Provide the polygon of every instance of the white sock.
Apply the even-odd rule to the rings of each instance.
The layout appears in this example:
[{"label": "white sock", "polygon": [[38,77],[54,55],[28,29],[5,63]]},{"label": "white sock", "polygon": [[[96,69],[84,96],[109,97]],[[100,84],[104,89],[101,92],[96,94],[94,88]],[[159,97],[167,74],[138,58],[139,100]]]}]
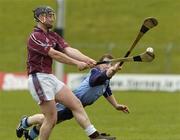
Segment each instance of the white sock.
[{"label": "white sock", "polygon": [[96,131],[97,131],[93,125],[89,125],[85,130],[86,134],[89,136],[95,132]]}]

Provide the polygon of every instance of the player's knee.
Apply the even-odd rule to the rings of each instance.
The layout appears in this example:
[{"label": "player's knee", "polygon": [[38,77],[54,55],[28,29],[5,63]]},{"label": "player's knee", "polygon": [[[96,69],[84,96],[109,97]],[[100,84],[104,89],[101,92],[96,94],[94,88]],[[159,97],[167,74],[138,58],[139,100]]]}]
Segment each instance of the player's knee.
[{"label": "player's knee", "polygon": [[39,116],[39,124],[42,124],[44,120],[44,115],[42,114],[40,115]]},{"label": "player's knee", "polygon": [[52,113],[47,116],[44,116],[44,118],[42,118],[44,122],[45,119],[52,127],[54,127],[57,121],[57,114]]},{"label": "player's knee", "polygon": [[79,99],[77,98],[76,97],[74,101],[73,99],[73,103],[69,109],[72,111],[81,110],[82,107],[83,109],[83,107]]}]

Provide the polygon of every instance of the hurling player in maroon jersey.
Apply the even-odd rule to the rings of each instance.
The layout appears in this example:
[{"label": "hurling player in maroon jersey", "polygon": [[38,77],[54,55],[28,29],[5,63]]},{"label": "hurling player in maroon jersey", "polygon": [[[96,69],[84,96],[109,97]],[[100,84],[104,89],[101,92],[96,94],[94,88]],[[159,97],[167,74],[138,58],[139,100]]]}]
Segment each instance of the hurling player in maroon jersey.
[{"label": "hurling player in maroon jersey", "polygon": [[[29,37],[27,45],[28,56],[27,60],[28,82],[29,89],[32,96],[37,102],[39,104],[41,111],[45,117],[42,125],[40,129],[40,134],[39,136],[40,140],[48,140],[52,130],[56,123],[57,119],[56,102],[62,103],[69,108],[72,112],[75,119],[78,123],[85,131],[91,140],[102,139],[110,139],[106,138],[103,138],[91,123],[79,100],[75,96],[69,88],[62,82],[55,77],[52,73],[52,63],[53,59],[61,63],[71,65],[75,65],[79,70],[83,70],[87,68],[92,67],[96,64],[96,61],[83,54],[79,51],[71,47],[65,42],[63,38],[51,30],[53,26],[54,22],[56,18],[54,10],[48,6],[38,6],[34,11],[34,17],[37,23]],[[21,125],[20,124],[17,129],[20,129]]]}]

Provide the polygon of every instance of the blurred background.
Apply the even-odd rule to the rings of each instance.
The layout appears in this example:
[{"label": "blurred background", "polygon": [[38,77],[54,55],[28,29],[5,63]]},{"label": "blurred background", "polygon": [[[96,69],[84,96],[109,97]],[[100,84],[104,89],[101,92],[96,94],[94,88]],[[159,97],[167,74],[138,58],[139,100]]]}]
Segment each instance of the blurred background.
[{"label": "blurred background", "polygon": [[[179,93],[180,87],[180,67],[179,63],[180,57],[180,33],[178,30],[180,23],[179,12],[180,2],[177,0],[124,0],[64,0],[65,4],[64,23],[64,38],[71,46],[78,49],[85,54],[97,60],[105,53],[111,53],[115,57],[123,57],[133,42],[138,33],[141,26],[145,18],[149,17],[153,17],[157,18],[159,25],[148,32],[144,36],[139,42],[133,51],[131,55],[135,55],[144,52],[147,47],[153,47],[156,57],[154,61],[150,63],[126,63],[118,74],[125,74],[129,75],[134,74],[138,76],[142,74],[162,75],[166,77],[162,80],[168,80],[168,75],[176,77],[175,83],[179,89],[172,92],[163,91],[145,91],[134,90],[128,91],[114,91],[116,97],[120,103],[127,104],[132,112],[128,115],[117,112],[102,98],[96,104],[91,107],[87,108],[87,112],[97,128],[117,136],[117,140],[180,140],[180,97]],[[25,114],[30,115],[34,113],[38,113],[39,109],[27,90],[3,90],[4,74],[9,73],[24,74],[26,71],[26,41],[35,24],[33,17],[32,10],[39,5],[48,5],[58,10],[57,0],[0,0],[0,91],[0,139],[5,140],[16,140],[15,131],[16,126],[21,116]],[[51,139],[54,140],[60,140],[58,139],[69,140],[73,139],[82,140],[87,139],[80,127],[76,124],[73,119],[55,127]],[[73,73],[79,73],[75,66],[64,66],[64,74]],[[21,81],[18,81],[20,86],[25,83]],[[92,113],[99,112],[94,116]],[[12,86],[16,87],[16,82]]]}]

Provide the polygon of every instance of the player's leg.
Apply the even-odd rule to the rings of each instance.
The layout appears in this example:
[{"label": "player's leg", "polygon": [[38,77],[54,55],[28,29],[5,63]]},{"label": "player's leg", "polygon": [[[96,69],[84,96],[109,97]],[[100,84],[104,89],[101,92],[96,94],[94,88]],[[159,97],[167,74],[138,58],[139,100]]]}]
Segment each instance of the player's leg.
[{"label": "player's leg", "polygon": [[21,138],[25,129],[29,127],[29,125],[27,123],[27,118],[28,117],[24,116],[20,119],[20,121],[16,129],[16,136],[19,138]]},{"label": "player's leg", "polygon": [[[20,137],[18,138],[22,137],[22,136],[25,131],[26,138],[28,134],[29,136],[29,138],[34,139],[39,135],[39,131],[40,127],[42,124],[44,119],[44,115],[42,114],[37,114],[30,116],[26,116],[22,118],[16,130],[16,133],[17,137]],[[34,126],[27,132],[26,129],[32,126],[32,125],[36,125]]]},{"label": "player's leg", "polygon": [[76,120],[83,129],[85,129],[86,134],[91,137],[97,137],[99,134],[91,123],[81,103],[79,100],[71,91],[67,86],[63,86],[63,87],[56,95],[56,97],[55,95],[57,101],[63,104],[71,110]]},{"label": "player's leg", "polygon": [[42,114],[36,114],[27,118],[29,119],[27,120],[28,124],[32,125],[30,126],[34,125],[31,129],[24,134],[24,137],[27,138],[32,139],[33,140],[39,136],[39,134],[40,128],[44,120],[44,115]]},{"label": "player's leg", "polygon": [[[39,131],[44,119],[44,115],[42,114],[36,114],[28,117],[24,117],[27,119],[23,119],[23,123],[19,123],[22,124],[26,124],[26,126],[28,125],[28,127],[26,127],[25,126],[23,130],[21,130],[21,136],[22,136],[24,132],[24,136],[27,140],[28,138],[33,140],[39,136]],[[57,103],[56,105],[57,115],[57,123],[64,122],[62,121],[68,120],[74,117],[73,116],[73,115],[71,110],[70,110],[62,104]],[[27,130],[25,129],[31,126],[34,125],[30,130]],[[19,130],[20,132],[20,129]]]},{"label": "player's leg", "polygon": [[[35,126],[32,127],[29,131],[25,131],[24,136],[27,140],[29,138],[33,140],[39,136],[39,131],[42,123],[44,119],[44,115],[42,114],[36,114],[32,116],[29,116],[27,120],[29,126],[30,125],[35,125]],[[58,103],[56,104],[57,116],[57,123],[59,123],[66,120],[73,118],[73,116],[72,111],[65,107],[64,105]],[[34,124],[39,124],[37,125]]]},{"label": "player's leg", "polygon": [[[85,131],[86,133],[90,138],[90,140],[115,140],[116,138],[111,136],[105,135],[101,135],[95,128],[91,123],[81,103],[77,97],[69,90],[67,86],[64,86],[56,95],[57,102],[58,101],[62,103],[72,111],[74,117],[80,125]],[[68,116],[65,117],[71,117],[70,111],[66,110],[67,111],[66,113],[70,115]]]},{"label": "player's leg", "polygon": [[33,125],[39,124],[40,126],[42,124],[44,117],[44,115],[42,114],[37,114],[33,115],[28,117],[29,116],[23,116],[20,121],[17,128],[16,129],[16,133],[17,137],[20,137],[18,138],[22,137],[23,133],[23,131]]},{"label": "player's leg", "polygon": [[[35,115],[28,117],[27,121],[29,126],[30,124],[31,126],[34,125],[28,132],[28,130],[24,130],[24,136],[26,139],[30,139],[33,140],[39,136],[39,131],[42,123],[44,119],[44,115],[42,114],[35,114]],[[58,121],[57,119],[57,123],[61,123],[63,121],[68,120],[72,118],[73,118],[73,116],[72,111],[65,107],[64,105],[60,104],[56,104],[57,115]]]},{"label": "player's leg", "polygon": [[55,103],[55,101],[53,100],[49,101],[46,101],[40,104],[41,111],[44,115],[44,120],[40,129],[40,131],[39,136],[40,140],[48,140],[51,132],[56,123],[57,119],[57,113]]},{"label": "player's leg", "polygon": [[[73,118],[73,116],[72,111],[62,105],[63,107],[63,108],[58,105],[57,116],[57,123],[60,123],[66,120],[68,120],[72,118]],[[36,125],[34,126],[28,131],[25,130],[24,136],[27,140],[28,138],[33,140],[39,136],[39,132],[41,125]],[[39,116],[43,118],[40,119],[43,121],[44,117],[44,116],[45,115],[39,114],[43,116]],[[33,117],[32,115],[31,119]],[[41,124],[40,122],[39,124]]]},{"label": "player's leg", "polygon": [[36,125],[36,124],[41,125],[43,123],[44,119],[44,115],[42,114],[37,114],[27,117],[27,123],[29,126]]},{"label": "player's leg", "polygon": [[[68,120],[74,117],[73,116],[73,115],[71,110],[61,104],[57,104],[56,106],[58,111],[57,112],[57,120],[58,118],[57,123],[60,123],[66,120]],[[95,138],[93,138],[94,140],[99,139],[104,139],[115,140],[116,138],[112,136],[109,135],[111,134],[104,133],[100,133],[100,135]],[[86,103],[83,105],[86,106]],[[81,101],[82,103],[82,98]]]},{"label": "player's leg", "polygon": [[[39,136],[39,131],[44,119],[44,115],[42,114],[37,114],[27,117],[27,121],[29,126],[35,125],[29,130],[30,131],[24,130],[24,136],[27,140],[28,138],[33,140]],[[57,116],[57,123],[59,123],[68,119],[74,118],[73,117],[73,115],[71,111],[63,105],[58,103],[56,104]],[[23,135],[23,132],[22,133]]]},{"label": "player's leg", "polygon": [[[41,111],[42,109],[43,114],[36,114],[32,116],[28,117],[25,117],[22,122],[24,122],[20,124],[24,124],[30,126],[35,125],[28,131],[24,129],[21,136],[24,134],[24,137],[29,140],[33,140],[40,135],[40,139],[44,140],[48,139],[50,133],[52,129],[56,123],[57,114],[56,112],[58,111],[52,111],[52,105],[48,105],[51,104],[53,104],[53,107],[55,107],[54,103],[50,103],[55,101],[48,101],[47,105],[40,105]],[[39,135],[39,131],[41,132]],[[42,124],[42,128],[41,126]]]},{"label": "player's leg", "polygon": [[[44,116],[44,120],[40,129],[40,140],[48,140],[48,139],[53,128],[56,123],[57,119],[57,114],[55,102],[55,89],[57,84],[54,81],[51,74],[37,73],[38,74],[33,74],[29,76],[28,82],[28,86],[32,95],[33,98],[37,101]],[[60,87],[59,85],[60,89],[62,86]]]},{"label": "player's leg", "polygon": [[74,117],[72,111],[70,109],[66,108],[62,109],[64,110],[57,111],[57,123],[60,123],[66,120],[69,120],[73,118]]},{"label": "player's leg", "polygon": [[[72,111],[65,107],[64,105],[60,104],[56,104],[57,112],[57,119],[58,117],[57,123],[61,123],[63,121],[68,120],[72,118],[73,118],[73,116]],[[33,140],[38,137],[39,133],[40,126],[38,125],[34,126],[28,131],[25,131],[24,136],[27,139]],[[30,116],[29,118],[29,122],[37,122],[36,118],[37,119],[41,120],[40,119],[42,120],[39,123],[43,121],[44,117],[42,114],[37,114],[33,116]],[[114,140],[115,137],[110,136],[110,135],[105,133],[101,133],[96,139],[99,138],[97,139],[102,139],[107,138],[105,139],[110,139]]]},{"label": "player's leg", "polygon": [[31,139],[29,140],[35,140],[39,135],[39,131],[41,126],[37,125],[34,126],[30,128],[32,129],[28,130],[25,130],[23,134],[24,134],[25,139],[29,139],[27,140]]}]

